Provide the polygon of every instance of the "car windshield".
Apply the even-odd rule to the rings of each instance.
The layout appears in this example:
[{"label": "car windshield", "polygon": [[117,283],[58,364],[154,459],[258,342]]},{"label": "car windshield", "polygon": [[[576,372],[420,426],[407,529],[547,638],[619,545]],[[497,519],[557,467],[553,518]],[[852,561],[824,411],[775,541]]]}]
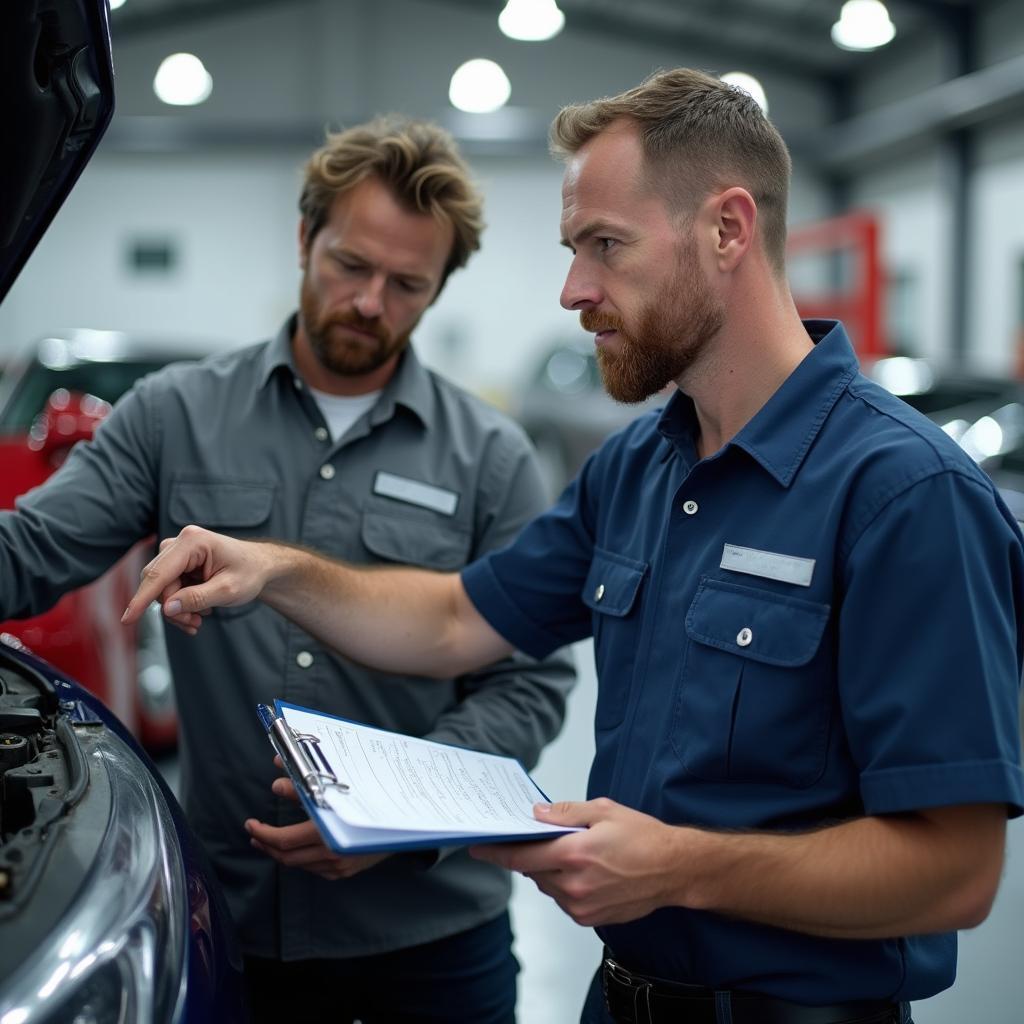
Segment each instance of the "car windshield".
[{"label": "car windshield", "polygon": [[0,431],[7,433],[26,433],[52,393],[59,388],[93,395],[110,403],[115,402],[140,377],[161,367],[165,361],[149,359],[105,362],[85,362],[58,368],[47,367],[35,361],[25,373],[4,409],[0,411]]}]

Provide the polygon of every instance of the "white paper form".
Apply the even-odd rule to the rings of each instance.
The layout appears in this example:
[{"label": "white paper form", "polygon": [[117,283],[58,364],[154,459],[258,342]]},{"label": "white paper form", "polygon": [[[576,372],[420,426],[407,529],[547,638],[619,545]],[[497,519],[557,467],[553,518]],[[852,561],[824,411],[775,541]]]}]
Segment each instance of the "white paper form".
[{"label": "white paper form", "polygon": [[333,811],[347,823],[363,828],[416,832],[479,835],[503,835],[511,833],[564,833],[567,828],[537,821],[532,812],[533,803],[547,799],[518,762],[513,759],[406,736],[282,705],[281,712],[293,731],[318,736],[321,751],[335,776],[350,786],[346,793],[330,788],[325,796]]}]

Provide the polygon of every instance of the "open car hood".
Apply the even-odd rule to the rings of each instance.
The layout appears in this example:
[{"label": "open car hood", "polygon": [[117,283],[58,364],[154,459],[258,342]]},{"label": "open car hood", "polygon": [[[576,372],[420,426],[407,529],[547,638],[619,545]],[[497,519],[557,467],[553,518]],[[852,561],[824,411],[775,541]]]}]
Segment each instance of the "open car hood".
[{"label": "open car hood", "polygon": [[108,7],[105,0],[9,0],[0,4],[0,96],[3,112],[0,151],[0,301],[5,296],[95,150],[112,117],[114,103]]}]

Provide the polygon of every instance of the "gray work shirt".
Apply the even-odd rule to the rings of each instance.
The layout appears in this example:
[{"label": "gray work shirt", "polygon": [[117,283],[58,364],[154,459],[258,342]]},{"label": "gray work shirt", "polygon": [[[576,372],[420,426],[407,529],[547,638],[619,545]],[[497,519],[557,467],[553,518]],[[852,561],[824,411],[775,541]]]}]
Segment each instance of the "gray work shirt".
[{"label": "gray work shirt", "polygon": [[[195,363],[173,365],[144,379],[118,403],[91,443],[76,445],[61,471],[0,516],[0,619],[39,613],[67,590],[95,578],[140,538],[172,536],[190,522],[241,538],[271,537],[300,544],[355,563],[405,563],[451,572],[508,541],[544,506],[543,485],[524,432],[495,410],[424,368],[409,349],[376,404],[333,444],[318,407],[294,369],[291,353],[292,320],[273,341]],[[168,644],[181,723],[182,801],[216,868],[248,954],[286,959],[364,955],[414,945],[466,930],[503,911],[511,888],[507,873],[459,850],[436,859],[410,854],[392,856],[350,880],[328,881],[299,869],[285,869],[252,848],[242,822],[250,816],[278,825],[303,820],[301,808],[272,794],[272,751],[257,718],[256,705],[276,697],[381,727],[515,756],[530,767],[560,728],[573,675],[565,657],[538,662],[519,654],[485,670],[446,682],[384,675],[351,664],[260,603],[213,611],[195,639],[169,629]]]}]

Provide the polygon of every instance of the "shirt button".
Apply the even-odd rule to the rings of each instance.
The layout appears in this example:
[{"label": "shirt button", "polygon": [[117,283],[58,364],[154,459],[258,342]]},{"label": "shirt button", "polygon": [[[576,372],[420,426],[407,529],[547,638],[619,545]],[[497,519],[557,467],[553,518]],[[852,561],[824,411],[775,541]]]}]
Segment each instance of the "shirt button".
[{"label": "shirt button", "polygon": [[594,595],[595,601],[599,602],[602,600],[605,593],[605,588],[604,584],[600,584],[596,587]]},{"label": "shirt button", "polygon": [[314,659],[311,653],[307,651],[300,651],[296,657],[296,662],[298,666],[304,669],[310,667],[313,663]]},{"label": "shirt button", "polygon": [[335,472],[333,465],[327,464],[321,466],[319,473],[324,480],[330,480],[334,478]]},{"label": "shirt button", "polygon": [[683,511],[688,515],[693,515],[697,513],[699,507],[697,502],[688,499],[683,505]]},{"label": "shirt button", "polygon": [[752,642],[753,636],[751,629],[746,626],[739,631],[736,638],[736,642],[738,646],[744,647],[748,646]]},{"label": "shirt button", "polygon": [[321,426],[316,428],[314,431],[314,437],[319,441],[326,441],[329,436],[327,429]]},{"label": "shirt button", "polygon": [[296,377],[294,379],[294,386],[296,389],[301,391],[303,388],[303,382],[300,378]]}]

